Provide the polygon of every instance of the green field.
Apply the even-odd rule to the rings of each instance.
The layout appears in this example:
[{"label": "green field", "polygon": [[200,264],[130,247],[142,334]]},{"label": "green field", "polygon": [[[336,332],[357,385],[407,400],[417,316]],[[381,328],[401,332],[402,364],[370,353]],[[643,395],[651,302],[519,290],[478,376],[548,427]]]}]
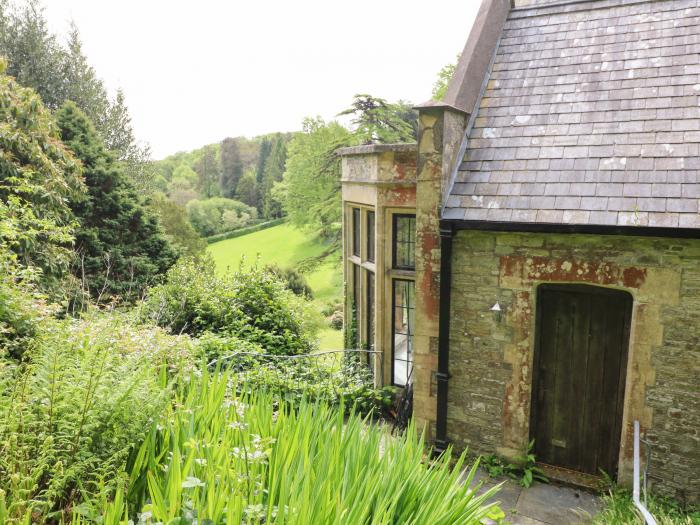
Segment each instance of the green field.
[{"label": "green field", "polygon": [[[286,224],[277,226],[232,239],[225,240],[209,245],[208,250],[215,262],[219,271],[224,272],[228,268],[236,268],[243,259],[245,265],[251,265],[258,261],[263,265],[275,263],[281,267],[296,267],[301,263],[320,256],[328,250],[328,246],[298,229]],[[335,253],[325,258],[322,263],[305,275],[314,292],[314,302],[320,311],[328,302],[342,301],[343,276],[339,256]],[[328,328],[319,333],[320,348],[326,350],[342,348],[342,332]]]}]

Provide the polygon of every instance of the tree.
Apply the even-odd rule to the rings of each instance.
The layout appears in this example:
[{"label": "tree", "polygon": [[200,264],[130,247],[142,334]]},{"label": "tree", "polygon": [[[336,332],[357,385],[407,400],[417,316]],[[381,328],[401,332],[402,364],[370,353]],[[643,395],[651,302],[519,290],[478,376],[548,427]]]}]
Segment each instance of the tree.
[{"label": "tree", "polygon": [[352,122],[355,127],[354,134],[362,144],[385,143],[392,143],[411,142],[416,140],[416,126],[412,123],[417,119],[407,112],[407,104],[403,102],[396,104],[389,103],[383,99],[364,94],[359,94],[354,97],[352,106],[338,115],[350,115],[354,117]]},{"label": "tree", "polygon": [[7,2],[0,1],[0,55],[8,59],[8,73],[17,78],[18,82],[37,91],[47,107],[55,110],[68,100],[73,101],[90,119],[104,140],[108,149],[114,150],[117,158],[125,164],[125,173],[140,192],[153,192],[155,174],[150,162],[150,149],[146,146],[139,144],[134,135],[128,110],[123,93],[120,89],[113,100],[109,99],[104,83],[84,55],[78,29],[75,24],[71,24],[66,47],[62,46],[49,30],[40,0],[27,0],[22,8],[15,7]]},{"label": "tree", "polygon": [[72,201],[71,206],[80,224],[76,232],[76,244],[77,258],[73,268],[74,274],[82,280],[83,288],[94,299],[118,298],[132,300],[140,296],[143,290],[175,262],[176,253],[165,237],[157,220],[141,203],[135,190],[124,174],[122,167],[106,148],[87,116],[73,102],[66,102],[56,114],[63,141],[81,161],[88,193],[85,199]]},{"label": "tree", "polygon": [[67,47],[64,56],[63,74],[64,90],[64,100],[70,100],[83,110],[99,130],[105,128],[110,124],[106,119],[111,108],[103,82],[99,79],[93,67],[89,65],[83,51],[78,29],[75,24],[71,23]]},{"label": "tree", "polygon": [[232,138],[225,138],[221,144],[221,162],[220,191],[221,195],[225,197],[230,198],[234,196],[238,182],[243,173],[243,166],[240,155],[239,147],[236,139]]},{"label": "tree", "polygon": [[50,32],[39,0],[28,0],[22,9],[13,8],[6,2],[0,3],[0,55],[5,56],[8,62],[7,73],[16,78],[21,85],[34,89],[48,108],[55,109],[65,100],[65,77],[63,69],[65,57],[65,52]]},{"label": "tree", "polygon": [[284,174],[287,155],[287,149],[285,137],[281,133],[277,133],[271,140],[270,151],[265,163],[261,188],[260,187],[263,211],[263,216],[267,218],[274,218],[281,217],[282,213],[282,207],[281,203],[275,196],[272,190],[275,184],[281,182]]},{"label": "tree", "polygon": [[201,157],[194,163],[194,171],[196,171],[199,177],[197,188],[201,195],[206,198],[217,196],[218,192],[219,168],[216,156],[216,149],[212,144],[204,147]]},{"label": "tree", "polygon": [[152,198],[149,206],[158,216],[163,229],[168,239],[182,255],[195,256],[202,255],[207,245],[206,241],[199,236],[190,223],[187,217],[187,213],[184,207],[173,202],[161,193],[156,193]]},{"label": "tree", "polygon": [[184,206],[192,200],[200,198],[199,192],[195,189],[198,184],[199,180],[197,173],[184,163],[180,163],[173,171],[171,180],[167,185],[168,194],[171,200],[180,206]]},{"label": "tree", "polygon": [[341,225],[341,207],[340,184],[341,171],[340,160],[335,153],[338,148],[356,143],[356,138],[345,128],[336,122],[325,123],[321,118],[312,119],[308,118],[303,123],[303,132],[294,136],[288,147],[289,155],[282,185],[284,209],[293,224],[313,230],[330,239],[339,240]]},{"label": "tree", "polygon": [[458,55],[455,63],[445,65],[438,73],[438,76],[434,84],[432,92],[432,99],[439,101],[443,100],[455,71],[456,65],[459,61],[461,55]]},{"label": "tree", "polygon": [[140,193],[147,194],[154,192],[156,188],[157,172],[151,160],[150,146],[140,144],[137,140],[131,123],[131,119],[123,91],[118,89],[114,100],[110,102],[105,118],[98,126],[98,130],[104,139],[106,147],[115,154],[116,158],[123,164],[125,174]]},{"label": "tree", "polygon": [[0,58],[0,219],[0,244],[14,251],[19,263],[25,267],[41,270],[43,287],[55,292],[69,265],[75,218],[68,202],[81,200],[85,193],[85,187],[82,180],[80,164],[61,142],[52,115],[44,106],[35,91],[21,86],[12,78],[4,74],[5,64]]},{"label": "tree", "polygon": [[252,170],[247,170],[238,183],[236,190],[236,198],[249,206],[257,208],[258,202],[259,202],[258,187],[255,174]]}]

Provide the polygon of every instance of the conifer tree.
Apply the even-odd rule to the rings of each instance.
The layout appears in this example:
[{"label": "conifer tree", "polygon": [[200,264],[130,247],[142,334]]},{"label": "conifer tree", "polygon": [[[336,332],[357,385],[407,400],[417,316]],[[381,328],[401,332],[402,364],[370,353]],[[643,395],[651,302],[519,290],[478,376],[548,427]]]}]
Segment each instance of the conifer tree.
[{"label": "conifer tree", "polygon": [[164,236],[157,221],[140,201],[135,190],[124,174],[122,166],[105,147],[90,120],[73,102],[67,102],[58,111],[56,117],[63,141],[81,162],[88,192],[86,198],[72,202],[71,206],[79,224],[76,233],[76,245],[77,259],[74,265],[74,274],[83,281],[83,286],[93,299],[120,298],[124,300],[132,300],[138,297],[146,286],[153,282],[175,262],[176,253]]}]

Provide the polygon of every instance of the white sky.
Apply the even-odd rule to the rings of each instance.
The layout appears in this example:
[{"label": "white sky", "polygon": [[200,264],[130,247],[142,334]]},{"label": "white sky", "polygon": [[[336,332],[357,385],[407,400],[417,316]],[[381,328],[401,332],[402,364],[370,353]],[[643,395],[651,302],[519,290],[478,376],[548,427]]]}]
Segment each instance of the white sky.
[{"label": "white sky", "polygon": [[72,18],[81,30],[85,53],[110,90],[123,87],[138,139],[150,143],[156,158],[221,140],[227,136],[253,136],[268,132],[299,130],[303,117],[319,115],[328,120],[349,105],[355,93],[368,93],[393,101],[402,99],[417,103],[428,100],[438,70],[461,52],[481,1],[477,0],[354,0],[348,3],[331,0],[227,0],[109,0],[44,0],[52,31],[64,35]]}]

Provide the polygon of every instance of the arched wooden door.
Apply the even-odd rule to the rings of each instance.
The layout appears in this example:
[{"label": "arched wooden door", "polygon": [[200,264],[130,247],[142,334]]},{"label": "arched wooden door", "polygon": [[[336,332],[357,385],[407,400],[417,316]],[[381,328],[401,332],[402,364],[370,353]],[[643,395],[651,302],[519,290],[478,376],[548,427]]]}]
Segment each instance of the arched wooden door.
[{"label": "arched wooden door", "polygon": [[535,442],[534,451],[539,462],[599,476],[601,469],[615,478],[619,452],[632,303],[632,296],[626,292],[587,285],[547,285],[539,286],[537,297],[537,317],[530,433]]}]

